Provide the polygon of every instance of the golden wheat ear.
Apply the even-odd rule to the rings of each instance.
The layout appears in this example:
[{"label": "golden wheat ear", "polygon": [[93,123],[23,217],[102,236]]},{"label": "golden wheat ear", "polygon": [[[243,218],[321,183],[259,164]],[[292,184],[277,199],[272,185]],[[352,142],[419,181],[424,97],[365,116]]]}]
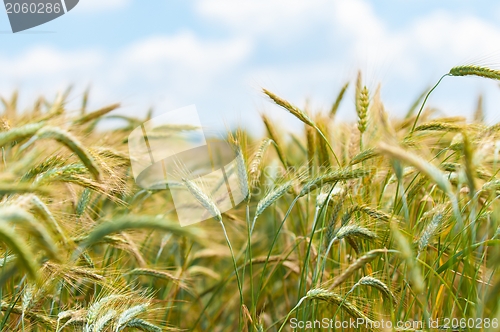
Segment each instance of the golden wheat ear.
[{"label": "golden wheat ear", "polygon": [[330,110],[330,115],[329,113],[330,118],[334,119],[336,115],[341,102],[343,100],[345,93],[346,92],[348,88],[350,83],[348,82],[346,82],[342,87],[337,96],[337,97]]},{"label": "golden wheat ear", "polygon": [[112,111],[115,110],[121,106],[118,102],[114,104],[110,105],[97,110],[87,114],[83,115],[75,120],[73,121],[73,125],[82,125],[94,120],[96,120],[107,114]]},{"label": "golden wheat ear", "polygon": [[282,107],[301,121],[307,125],[308,125],[315,129],[320,137],[326,144],[333,155],[338,165],[340,166],[340,162],[326,135],[310,117],[307,113],[283,99],[277,96],[268,90],[264,89],[263,88],[263,92],[278,105]]},{"label": "golden wheat ear", "polygon": [[282,107],[304,123],[312,127],[316,127],[316,125],[312,119],[310,118],[308,114],[297,107],[293,105],[287,101],[279,97],[273,93],[266,89],[263,89],[263,92],[270,98],[278,105]]},{"label": "golden wheat ear", "polygon": [[254,155],[251,162],[249,170],[250,182],[251,187],[254,188],[259,184],[261,169],[263,162],[264,157],[269,146],[275,142],[272,139],[264,138],[261,143]]}]

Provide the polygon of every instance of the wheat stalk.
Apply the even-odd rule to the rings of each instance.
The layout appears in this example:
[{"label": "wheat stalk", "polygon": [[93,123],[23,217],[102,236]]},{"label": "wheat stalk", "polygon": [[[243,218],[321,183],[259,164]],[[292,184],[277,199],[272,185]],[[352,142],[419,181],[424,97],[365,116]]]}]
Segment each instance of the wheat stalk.
[{"label": "wheat stalk", "polygon": [[309,126],[306,125],[305,128],[307,147],[308,168],[310,177],[311,176],[313,176],[314,170],[314,160],[316,152],[316,139],[314,129]]},{"label": "wheat stalk", "polygon": [[274,143],[275,148],[279,158],[285,168],[288,168],[288,163],[286,159],[286,155],[282,148],[283,144],[282,145],[281,139],[274,126],[274,125],[270,119],[264,114],[261,115],[261,116],[268,133],[270,137]]}]

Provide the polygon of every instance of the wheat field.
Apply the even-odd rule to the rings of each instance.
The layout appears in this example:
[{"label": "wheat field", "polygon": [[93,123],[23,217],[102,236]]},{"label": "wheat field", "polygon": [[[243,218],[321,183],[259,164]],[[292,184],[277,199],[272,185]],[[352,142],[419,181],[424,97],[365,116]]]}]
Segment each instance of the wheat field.
[{"label": "wheat field", "polygon": [[[499,331],[500,255],[499,198],[500,124],[486,125],[480,101],[471,122],[461,117],[444,117],[426,103],[430,91],[425,91],[403,117],[394,118],[386,113],[379,90],[367,89],[360,74],[342,87],[327,113],[298,107],[264,88],[262,95],[296,117],[305,126],[302,132],[286,132],[264,113],[262,117],[267,137],[257,137],[241,129],[227,134],[226,140],[238,151],[238,179],[249,188],[246,199],[237,208],[221,214],[209,195],[188,180],[182,184],[216,217],[184,228],[179,225],[169,190],[141,190],[133,180],[126,139],[131,131],[152,117],[137,118],[114,115],[119,103],[96,110],[87,110],[88,93],[84,94],[79,110],[66,107],[69,91],[52,100],[40,98],[27,110],[18,108],[17,93],[2,99],[0,185],[0,327],[2,331],[283,331],[299,330],[350,331],[438,330],[443,331]],[[500,72],[479,66],[455,67],[443,77],[473,75],[495,80],[500,78]],[[339,105],[347,99],[354,100],[355,124],[336,120]],[[112,129],[97,126],[111,118],[120,118],[122,126]],[[364,322],[356,327],[341,324],[354,321]]]}]

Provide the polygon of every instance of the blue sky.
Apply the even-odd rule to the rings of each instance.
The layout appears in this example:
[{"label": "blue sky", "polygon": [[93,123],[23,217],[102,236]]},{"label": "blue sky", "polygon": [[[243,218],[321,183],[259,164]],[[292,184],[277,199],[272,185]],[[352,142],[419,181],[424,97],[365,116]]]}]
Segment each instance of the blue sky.
[{"label": "blue sky", "polygon": [[[20,88],[23,104],[27,105],[40,94],[54,96],[71,83],[75,86],[71,99],[76,103],[87,86],[92,85],[92,107],[120,101],[124,104],[120,112],[141,115],[152,105],[158,114],[192,104],[196,105],[203,120],[216,127],[240,125],[258,133],[262,132],[258,112],[267,112],[285,127],[295,130],[302,128],[296,119],[269,103],[259,90],[264,87],[301,106],[309,99],[313,111],[327,111],[340,87],[348,80],[353,80],[358,69],[362,70],[367,85],[373,91],[382,83],[382,98],[388,111],[395,116],[402,115],[417,95],[455,65],[469,63],[496,66],[500,63],[500,5],[493,1],[474,2],[407,0],[366,1],[362,0],[337,1],[315,0],[200,0],[196,1],[80,0],[80,5],[59,19],[23,33],[11,34],[5,12],[0,12],[0,94],[7,95],[15,88]],[[484,93],[488,122],[500,121],[497,108],[500,90],[497,83],[473,78],[447,78],[431,98],[430,103],[449,115],[471,115],[479,93]],[[351,88],[338,117],[348,120],[355,120],[353,94]]]}]

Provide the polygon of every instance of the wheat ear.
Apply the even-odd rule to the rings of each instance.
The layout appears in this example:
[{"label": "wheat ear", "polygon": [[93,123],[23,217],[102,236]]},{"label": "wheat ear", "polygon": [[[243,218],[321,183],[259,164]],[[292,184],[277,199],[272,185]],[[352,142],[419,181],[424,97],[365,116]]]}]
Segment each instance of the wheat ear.
[{"label": "wheat ear", "polygon": [[288,181],[274,188],[265,195],[259,202],[257,206],[253,222],[251,228],[250,232],[252,233],[257,219],[267,208],[280,198],[287,192],[292,188],[293,181]]},{"label": "wheat ear", "polygon": [[55,127],[46,126],[39,130],[36,134],[29,142],[23,145],[23,150],[24,149],[38,139],[43,139],[45,138],[54,139],[67,147],[76,154],[94,177],[95,179],[99,181],[101,176],[100,170],[92,156],[79,140],[69,133],[59,128]]},{"label": "wheat ear", "polygon": [[371,319],[367,317],[364,313],[351,303],[347,301],[341,297],[337,294],[327,290],[320,288],[312,289],[307,292],[305,296],[300,299],[295,307],[290,310],[283,322],[278,332],[282,331],[289,318],[294,311],[299,308],[302,303],[306,300],[317,300],[331,304],[335,305],[344,310],[352,317],[358,319],[362,319],[365,323],[370,324],[372,323]]},{"label": "wheat ear", "polygon": [[9,222],[26,225],[26,231],[34,235],[34,238],[43,249],[49,254],[51,258],[57,260],[58,258],[58,251],[56,246],[53,240],[47,231],[39,221],[30,213],[22,209],[18,206],[11,206],[0,209],[0,221],[5,223]]},{"label": "wheat ear", "polygon": [[371,322],[371,319],[366,316],[363,312],[351,303],[345,300],[337,294],[327,290],[319,288],[320,289],[313,289],[307,292],[306,297],[311,300],[317,300],[325,302],[336,305],[340,307],[344,310],[351,316],[354,318],[358,318],[362,319],[366,322]]},{"label": "wheat ear", "polygon": [[213,200],[208,197],[198,186],[191,181],[187,179],[182,179],[183,183],[194,198],[216,219],[220,222],[222,222],[222,217],[220,211],[213,201]]},{"label": "wheat ear", "polygon": [[282,107],[296,117],[305,124],[310,126],[314,128],[325,142],[335,158],[338,165],[340,166],[340,162],[328,140],[324,133],[320,130],[313,120],[311,119],[307,113],[301,110],[297,107],[291,104],[287,101],[277,96],[271,92],[263,88],[263,92],[267,95],[278,105]]},{"label": "wheat ear", "polygon": [[93,328],[92,332],[100,332],[104,331],[104,330],[108,324],[110,324],[113,319],[114,319],[116,315],[116,311],[112,309],[110,309],[103,315],[97,319]]},{"label": "wheat ear", "polygon": [[297,107],[291,104],[287,101],[277,96],[273,93],[266,89],[263,89],[263,92],[269,97],[278,105],[282,107],[296,117],[301,121],[306,124],[314,128],[316,127],[316,125],[312,119],[303,111]]},{"label": "wheat ear", "polygon": [[273,139],[265,138],[261,143],[254,156],[250,165],[249,172],[251,180],[250,180],[252,187],[256,187],[257,186],[259,182],[260,172],[260,167],[262,164],[263,158],[270,144],[274,143]]},{"label": "wheat ear", "polygon": [[11,129],[9,131],[0,133],[0,146],[4,146],[8,143],[26,138],[33,135],[44,126],[43,122],[39,123],[29,124],[23,126]]},{"label": "wheat ear", "polygon": [[464,65],[462,66],[457,66],[450,69],[449,75],[454,76],[475,76],[492,79],[496,80],[500,80],[500,70],[496,70],[485,67],[474,65]]},{"label": "wheat ear", "polygon": [[341,284],[347,280],[353,273],[367,264],[380,255],[388,252],[388,249],[376,249],[366,253],[349,266],[343,273],[336,277],[328,288],[328,290],[333,289]]},{"label": "wheat ear", "polygon": [[346,91],[349,86],[349,82],[348,82],[346,83],[345,83],[339,92],[335,101],[330,110],[330,118],[334,118],[337,112],[341,102],[342,101]]},{"label": "wheat ear", "polygon": [[380,291],[385,298],[395,304],[397,303],[397,300],[395,296],[388,286],[384,283],[378,279],[370,276],[365,276],[360,279],[357,283],[357,284],[372,287]]},{"label": "wheat ear", "polygon": [[17,259],[21,265],[25,268],[31,278],[36,279],[37,275],[37,267],[36,260],[33,254],[29,249],[29,247],[26,242],[19,237],[12,229],[12,228],[0,222],[0,240],[6,244],[16,255]]},{"label": "wheat ear", "polygon": [[144,320],[140,319],[134,319],[127,323],[126,327],[130,327],[134,328],[139,329],[145,332],[161,332],[162,330],[161,328]]},{"label": "wheat ear", "polygon": [[236,164],[238,181],[240,189],[243,195],[244,200],[245,199],[250,199],[249,187],[249,183],[246,165],[241,146],[238,145],[236,149]]},{"label": "wheat ear", "polygon": [[340,228],[337,232],[335,236],[332,240],[332,242],[338,241],[344,238],[349,238],[347,237],[355,238],[359,237],[360,238],[369,240],[373,240],[377,238],[376,234],[370,230],[364,227],[357,225],[345,225]]},{"label": "wheat ear", "polygon": [[419,157],[410,152],[406,151],[401,148],[383,143],[380,143],[379,149],[382,153],[411,165],[418,169],[422,173],[435,182],[440,189],[444,191],[447,195],[453,196],[453,192],[452,187],[449,181],[446,177],[438,168]]},{"label": "wheat ear", "polygon": [[368,175],[371,171],[364,169],[360,169],[344,168],[346,169],[337,170],[318,176],[312,179],[305,183],[300,192],[298,197],[301,197],[316,189],[317,189],[327,184],[340,181],[353,179],[363,177]]},{"label": "wheat ear", "polygon": [[148,305],[149,304],[141,304],[132,307],[128,309],[121,313],[116,324],[115,328],[115,332],[121,331],[128,323],[134,319],[139,315],[147,311]]},{"label": "wheat ear", "polygon": [[114,110],[120,107],[120,103],[116,103],[105,107],[100,109],[84,115],[74,121],[73,122],[74,125],[81,125],[86,123],[97,119]]},{"label": "wheat ear", "polygon": [[437,213],[432,219],[428,225],[425,228],[418,242],[418,254],[419,256],[421,252],[426,249],[430,241],[435,234],[437,230],[441,224],[443,219],[443,213]]},{"label": "wheat ear", "polygon": [[87,311],[86,318],[86,323],[85,328],[90,331],[93,327],[98,318],[101,311],[104,308],[111,302],[122,301],[127,299],[126,295],[113,294],[102,298],[91,305]]}]

